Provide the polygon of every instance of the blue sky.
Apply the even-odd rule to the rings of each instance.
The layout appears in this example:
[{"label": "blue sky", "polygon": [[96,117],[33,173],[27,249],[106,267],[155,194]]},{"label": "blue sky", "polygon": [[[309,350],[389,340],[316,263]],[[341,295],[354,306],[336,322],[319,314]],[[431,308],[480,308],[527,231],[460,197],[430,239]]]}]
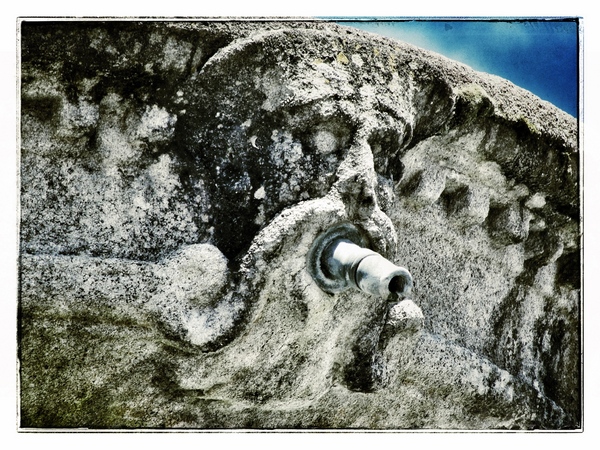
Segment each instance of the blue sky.
[{"label": "blue sky", "polygon": [[454,20],[360,19],[355,20],[335,20],[342,25],[351,26],[413,44],[419,47],[434,51],[466,64],[477,70],[495,74],[507,79],[557,106],[577,118],[578,112],[578,23],[574,19],[516,20],[493,20],[485,19]]}]

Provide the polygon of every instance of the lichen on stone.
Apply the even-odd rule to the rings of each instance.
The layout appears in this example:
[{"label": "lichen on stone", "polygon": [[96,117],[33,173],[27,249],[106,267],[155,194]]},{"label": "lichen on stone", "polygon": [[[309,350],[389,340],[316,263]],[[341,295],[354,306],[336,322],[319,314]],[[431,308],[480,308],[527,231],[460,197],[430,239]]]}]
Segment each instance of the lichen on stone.
[{"label": "lichen on stone", "polygon": [[[65,22],[21,21],[21,83],[19,361],[20,401],[19,419],[21,428],[364,429],[579,429],[581,425],[581,307],[579,163],[577,120],[511,83],[409,45],[325,22],[280,21],[73,21]],[[321,290],[307,271],[307,255],[317,236],[344,221],[360,229],[371,248],[410,271],[415,282],[412,298],[395,304],[352,290],[332,295]]]}]

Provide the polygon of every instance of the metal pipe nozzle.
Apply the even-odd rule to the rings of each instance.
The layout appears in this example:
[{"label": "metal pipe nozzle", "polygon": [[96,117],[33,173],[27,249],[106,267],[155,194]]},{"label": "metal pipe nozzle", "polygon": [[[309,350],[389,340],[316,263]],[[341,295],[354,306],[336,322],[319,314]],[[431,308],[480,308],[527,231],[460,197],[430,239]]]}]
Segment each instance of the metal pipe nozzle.
[{"label": "metal pipe nozzle", "polygon": [[372,295],[378,296],[387,300],[392,300],[409,296],[411,292],[413,283],[412,277],[408,270],[394,264],[378,253],[365,247],[367,243],[356,227],[350,224],[341,224],[329,230],[315,240],[308,259],[308,265],[309,271],[317,283],[324,291],[332,293],[339,292],[351,288],[355,288]]}]

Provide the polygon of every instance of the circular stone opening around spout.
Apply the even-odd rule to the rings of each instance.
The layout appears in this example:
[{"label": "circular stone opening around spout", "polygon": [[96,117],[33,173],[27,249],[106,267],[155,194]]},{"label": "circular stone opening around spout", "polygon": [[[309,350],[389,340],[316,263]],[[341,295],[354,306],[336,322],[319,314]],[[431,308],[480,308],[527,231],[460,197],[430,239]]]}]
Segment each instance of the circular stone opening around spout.
[{"label": "circular stone opening around spout", "polygon": [[333,252],[336,243],[342,241],[351,244],[355,244],[361,247],[367,247],[368,243],[363,234],[353,225],[349,223],[341,223],[330,228],[315,239],[307,256],[307,269],[318,286],[324,291],[328,293],[336,293],[341,292],[351,287],[351,282],[349,272],[340,264],[329,264],[328,262]]},{"label": "circular stone opening around spout", "polygon": [[366,240],[356,227],[351,224],[340,224],[328,230],[316,239],[309,253],[307,262],[308,270],[319,287],[326,292],[331,293],[341,292],[353,287],[375,296],[388,300],[396,300],[410,295],[413,283],[411,274],[405,268],[397,266],[379,254],[367,248]]}]

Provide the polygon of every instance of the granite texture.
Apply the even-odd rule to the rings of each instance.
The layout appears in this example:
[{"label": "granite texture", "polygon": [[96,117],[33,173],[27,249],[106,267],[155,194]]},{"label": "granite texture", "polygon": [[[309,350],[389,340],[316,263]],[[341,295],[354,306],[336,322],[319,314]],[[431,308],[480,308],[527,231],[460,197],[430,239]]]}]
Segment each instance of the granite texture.
[{"label": "granite texture", "polygon": [[[19,301],[20,427],[27,428],[446,429],[578,429],[581,425],[580,226],[578,120],[507,81],[415,47],[329,23],[293,21],[149,21],[21,22],[21,28],[20,278]],[[306,256],[316,236],[340,222],[350,222],[366,233],[373,249],[410,271],[416,283],[411,300],[389,302],[352,290],[333,295],[321,291],[306,270]]]}]

